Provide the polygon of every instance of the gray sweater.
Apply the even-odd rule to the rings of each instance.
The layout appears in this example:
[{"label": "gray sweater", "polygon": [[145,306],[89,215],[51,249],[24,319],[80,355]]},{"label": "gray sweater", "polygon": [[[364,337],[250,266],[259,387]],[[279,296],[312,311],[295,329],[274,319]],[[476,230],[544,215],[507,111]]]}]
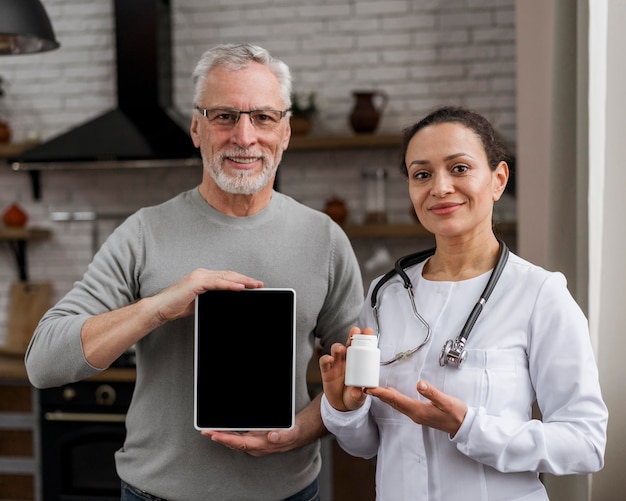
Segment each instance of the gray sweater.
[{"label": "gray sweater", "polygon": [[[318,337],[325,351],[335,342],[345,342],[349,329],[355,323],[363,297],[362,283],[357,261],[348,239],[339,226],[324,214],[307,207],[282,194],[274,192],[269,207],[250,217],[230,217],[211,208],[195,188],[157,206],[139,210],[116,229],[95,256],[83,277],[63,299],[46,313],[36,330],[26,355],[26,365],[30,382],[39,388],[57,386],[87,378],[101,372],[86,363],[80,340],[81,327],[89,316],[120,308],[140,298],[154,295],[198,267],[219,270],[234,270],[263,281],[266,287],[290,287],[297,291],[297,325],[296,398],[298,411],[309,403],[306,381],[306,368],[314,349],[314,338]],[[321,460],[318,441],[296,450],[257,458],[231,450],[200,435],[193,423],[193,318],[189,317],[163,325],[137,343],[137,375],[135,392],[127,417],[127,437],[123,448],[116,453],[117,470],[123,480],[143,490],[172,501],[227,500],[279,500],[295,493],[307,486],[319,473]],[[264,381],[262,374],[250,386],[250,392],[271,391],[271,381]],[[223,377],[232,377],[228,367],[236,364],[236,358],[225,357]]]}]

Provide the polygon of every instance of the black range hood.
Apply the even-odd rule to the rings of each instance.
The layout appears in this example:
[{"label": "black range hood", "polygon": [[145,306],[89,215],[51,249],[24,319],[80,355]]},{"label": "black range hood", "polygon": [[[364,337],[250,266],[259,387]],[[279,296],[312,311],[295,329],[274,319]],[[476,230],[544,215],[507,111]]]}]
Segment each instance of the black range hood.
[{"label": "black range hood", "polygon": [[[114,0],[115,18],[117,87],[117,107],[73,129],[27,151],[10,162],[14,171],[30,171],[76,169],[111,168],[178,167],[201,164],[198,151],[194,146],[188,132],[182,125],[182,117],[176,120],[176,115],[172,108],[172,77],[170,0]],[[38,185],[38,179],[33,178]]]}]

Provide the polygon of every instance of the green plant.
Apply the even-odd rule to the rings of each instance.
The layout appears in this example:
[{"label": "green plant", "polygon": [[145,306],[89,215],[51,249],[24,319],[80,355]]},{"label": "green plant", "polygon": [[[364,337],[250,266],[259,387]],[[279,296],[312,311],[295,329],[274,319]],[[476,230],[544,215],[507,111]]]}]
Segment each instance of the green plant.
[{"label": "green plant", "polygon": [[294,92],[291,96],[292,103],[291,110],[293,116],[310,117],[315,114],[317,110],[316,101],[316,96],[315,92],[303,93]]}]

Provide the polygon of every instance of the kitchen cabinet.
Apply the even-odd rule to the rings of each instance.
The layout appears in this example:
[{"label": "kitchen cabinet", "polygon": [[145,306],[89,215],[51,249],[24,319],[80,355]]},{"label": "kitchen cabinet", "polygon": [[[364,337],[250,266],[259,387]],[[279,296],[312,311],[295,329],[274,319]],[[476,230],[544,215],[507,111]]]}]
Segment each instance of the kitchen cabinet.
[{"label": "kitchen cabinet", "polygon": [[[23,357],[0,355],[0,501],[42,501],[42,476],[40,470],[41,463],[40,410],[38,391],[28,383]],[[131,368],[112,368],[88,380],[102,382],[134,382],[135,370]]]},{"label": "kitchen cabinet", "polygon": [[0,383],[0,501],[28,500],[33,501],[38,500],[38,451],[37,403],[35,393],[25,380],[16,378],[1,378]]}]

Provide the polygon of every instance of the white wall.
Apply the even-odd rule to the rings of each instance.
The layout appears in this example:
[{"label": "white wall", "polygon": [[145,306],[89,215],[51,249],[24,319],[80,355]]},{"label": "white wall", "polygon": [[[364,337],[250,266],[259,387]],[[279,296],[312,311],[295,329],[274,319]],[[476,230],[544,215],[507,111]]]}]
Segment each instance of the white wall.
[{"label": "white wall", "polygon": [[623,96],[626,75],[621,48],[626,42],[621,25],[626,15],[626,5],[620,0],[517,0],[518,94],[518,248],[521,254],[548,268],[563,270],[567,276],[570,289],[588,315],[599,368],[603,394],[610,413],[605,467],[601,472],[588,476],[544,477],[553,501],[620,501],[624,499],[622,484],[622,467],[626,459],[624,423],[626,419],[623,384],[626,375],[621,348],[626,318],[623,290],[626,274],[624,263],[626,241],[623,218],[626,203],[623,194],[626,178],[621,162],[626,101]]},{"label": "white wall", "polygon": [[[610,412],[605,470],[593,476],[592,501],[620,501],[624,499],[623,484],[623,467],[626,461],[626,404],[624,389],[626,369],[622,352],[626,330],[626,314],[624,288],[626,281],[626,266],[624,262],[626,251],[625,197],[626,175],[623,164],[624,131],[626,131],[626,99],[623,91],[626,86],[626,71],[622,49],[626,41],[622,23],[626,16],[626,4],[621,0],[589,0],[594,30],[590,46],[592,50],[591,55],[593,84],[590,102],[598,95],[606,99],[604,104],[599,100],[594,101],[597,107],[590,126],[589,182],[590,190],[589,202],[590,252],[591,271],[590,282],[590,317],[592,329],[598,341],[598,357],[604,396]],[[602,71],[602,63],[603,59],[606,63]]]},{"label": "white wall", "polygon": [[[347,133],[352,89],[369,87],[386,90],[391,98],[377,132],[395,134],[432,107],[443,103],[465,104],[487,114],[513,146],[515,141],[515,48],[513,0],[397,0],[381,2],[373,0],[239,0],[216,2],[200,0],[173,0],[174,101],[179,112],[188,113],[191,99],[190,73],[199,55],[210,46],[224,41],[250,41],[267,47],[292,67],[297,90],[317,90],[320,110],[313,133]],[[41,0],[50,16],[62,48],[48,53],[0,58],[0,72],[10,83],[3,104],[18,142],[34,135],[46,140],[115,107],[115,77],[113,39],[113,0]],[[32,224],[52,229],[51,241],[29,243],[28,256],[32,280],[53,280],[55,299],[63,295],[82,274],[91,257],[92,224],[88,222],[59,223],[50,221],[51,211],[131,212],[139,207],[160,202],[199,183],[200,173],[197,169],[42,173],[42,200],[33,200],[28,173],[15,173],[0,163],[0,211],[16,200],[28,211]],[[390,182],[389,218],[393,223],[410,221],[406,182],[398,175],[395,149],[311,153],[288,152],[280,169],[280,189],[318,210],[333,193],[346,198],[353,223],[362,219],[361,169],[382,165],[388,169]],[[0,245],[0,343],[5,337],[9,284],[18,277],[8,245]],[[359,254],[368,257],[374,250],[371,242],[360,247]],[[398,255],[412,249],[397,248]]]}]

